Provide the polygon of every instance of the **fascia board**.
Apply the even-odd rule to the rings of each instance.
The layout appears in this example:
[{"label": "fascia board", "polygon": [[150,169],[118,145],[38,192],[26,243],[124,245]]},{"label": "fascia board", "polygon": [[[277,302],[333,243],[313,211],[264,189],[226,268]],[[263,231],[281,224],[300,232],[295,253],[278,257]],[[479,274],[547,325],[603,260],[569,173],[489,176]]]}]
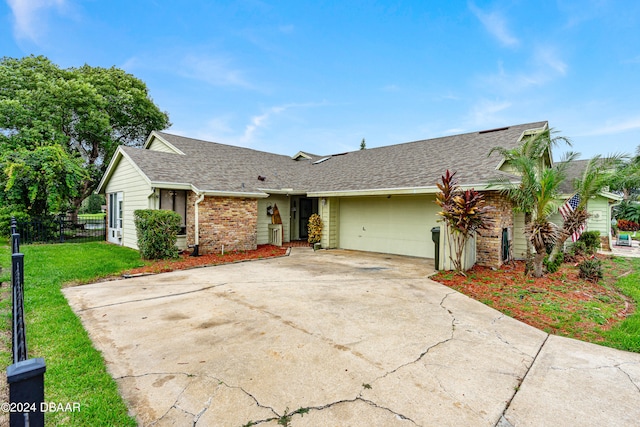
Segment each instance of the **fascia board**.
[{"label": "fascia board", "polygon": [[266,198],[270,195],[262,192],[241,192],[227,191],[215,190],[199,189],[191,184],[191,189],[197,194],[203,194],[206,196],[229,197],[244,198]]},{"label": "fascia board", "polygon": [[127,160],[132,166],[143,178],[147,184],[151,186],[151,180],[147,176],[129,156],[122,149],[120,145],[112,157],[112,158],[99,184],[94,193],[99,194],[103,192],[104,188],[110,179],[115,170],[115,169],[123,158]]},{"label": "fascia board", "polygon": [[[362,196],[375,196],[398,195],[409,195],[432,194],[440,193],[440,190],[435,186],[428,187],[391,188],[381,189],[354,190],[326,191],[308,192],[306,196],[313,197],[339,197]],[[467,190],[474,189],[477,191],[499,191],[506,188],[505,186],[497,185],[489,187],[489,184],[477,184],[475,185],[462,185],[458,188],[462,190]]]}]

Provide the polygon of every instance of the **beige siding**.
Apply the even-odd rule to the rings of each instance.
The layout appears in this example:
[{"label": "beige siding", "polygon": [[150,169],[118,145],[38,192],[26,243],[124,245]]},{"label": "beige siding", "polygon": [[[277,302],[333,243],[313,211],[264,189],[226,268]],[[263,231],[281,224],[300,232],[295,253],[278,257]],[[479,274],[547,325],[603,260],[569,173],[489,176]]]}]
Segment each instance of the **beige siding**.
[{"label": "beige siding", "polygon": [[140,209],[146,209],[150,208],[150,200],[151,188],[141,174],[131,164],[125,157],[122,156],[105,188],[105,193],[123,192],[123,245],[131,248],[138,249],[137,242],[137,238],[133,216],[134,211]]},{"label": "beige siding", "polygon": [[[440,222],[440,230],[441,230],[439,246],[439,262],[438,269],[446,271],[455,270],[455,265],[452,259],[455,259],[455,242],[454,238],[451,234],[447,235],[445,225]],[[465,271],[473,267],[476,262],[476,238],[471,236],[465,245],[461,261],[461,268]]]},{"label": "beige siding", "polygon": [[431,228],[438,225],[438,207],[434,202],[434,196],[421,195],[417,196],[368,197],[341,198],[340,202],[339,226],[339,247],[349,249],[433,258],[435,254],[435,246],[431,237]]},{"label": "beige siding", "polygon": [[[609,199],[601,196],[596,196],[587,203],[587,210],[591,215],[587,222],[587,226],[586,231],[599,231],[601,236],[605,237],[610,235],[611,212],[610,212]],[[524,214],[520,213],[516,213],[514,219],[515,223],[514,232],[514,257],[517,259],[525,259],[526,243],[524,232]],[[557,212],[550,217],[550,221],[561,227],[563,224],[563,217]],[[565,243],[571,243],[570,239]]]},{"label": "beige siding", "polygon": [[[587,221],[586,231],[599,231],[601,237],[606,237],[610,236],[611,220],[611,214],[610,210],[609,199],[601,196],[596,196],[587,202],[587,210],[590,215],[589,219]],[[560,214],[556,213],[551,217],[551,221],[560,226],[563,224],[563,220]],[[571,242],[570,237],[565,244],[570,244]]]},{"label": "beige siding", "polygon": [[523,260],[526,258],[526,238],[524,232],[524,213],[518,212],[514,214],[514,225],[512,245],[513,255],[514,259]]},{"label": "beige siding", "polygon": [[339,210],[340,202],[338,198],[325,198],[319,200],[318,210],[322,220],[323,226],[321,245],[324,248],[335,248],[339,247]]},{"label": "beige siding", "polygon": [[271,205],[272,206],[277,205],[283,224],[283,242],[290,242],[290,225],[291,221],[290,206],[290,198],[285,195],[272,195],[265,199],[258,199],[258,207],[257,244],[266,244],[269,242],[268,229],[268,225],[272,223],[272,217],[267,214],[267,206]]},{"label": "beige siding", "polygon": [[587,222],[587,230],[592,231],[599,231],[601,236],[609,236],[611,225],[611,217],[609,204],[607,199],[601,196],[597,196],[588,202],[587,209],[591,215]]},{"label": "beige siding", "polygon": [[164,152],[171,153],[176,153],[176,151],[162,141],[156,138],[153,138],[153,139],[150,145],[149,145],[147,149],[154,151]]}]

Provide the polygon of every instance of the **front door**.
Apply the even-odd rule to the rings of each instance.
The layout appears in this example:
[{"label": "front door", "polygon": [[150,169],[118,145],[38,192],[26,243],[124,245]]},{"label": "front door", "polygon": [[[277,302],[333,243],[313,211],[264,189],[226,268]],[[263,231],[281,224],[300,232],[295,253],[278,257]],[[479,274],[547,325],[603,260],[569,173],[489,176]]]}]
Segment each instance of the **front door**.
[{"label": "front door", "polygon": [[108,241],[117,244],[122,245],[122,223],[123,201],[123,192],[118,192],[116,193],[109,193],[109,198],[108,202],[109,210],[108,214],[109,218],[108,229]]},{"label": "front door", "polygon": [[300,198],[299,202],[300,206],[299,221],[299,238],[305,240],[308,238],[308,222],[310,217],[313,213],[313,206],[312,199],[306,198]]}]

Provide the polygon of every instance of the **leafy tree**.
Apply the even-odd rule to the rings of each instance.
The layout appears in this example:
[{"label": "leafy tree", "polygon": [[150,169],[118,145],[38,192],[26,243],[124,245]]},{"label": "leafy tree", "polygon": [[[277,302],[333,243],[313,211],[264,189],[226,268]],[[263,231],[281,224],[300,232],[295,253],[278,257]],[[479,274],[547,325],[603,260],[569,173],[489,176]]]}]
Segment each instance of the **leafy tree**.
[{"label": "leafy tree", "polygon": [[625,201],[626,200],[636,200],[640,194],[640,144],[636,150],[636,155],[626,161],[619,161],[617,165],[616,172],[611,178],[609,184],[611,190],[621,193]]},{"label": "leafy tree", "polygon": [[[72,181],[77,187],[66,192],[71,198],[71,207],[77,210],[81,203],[95,188],[118,145],[141,145],[152,130],[161,130],[169,126],[168,115],[159,110],[150,98],[145,84],[134,76],[114,67],[110,68],[93,67],[86,65],[79,68],[62,69],[43,56],[29,56],[19,59],[5,57],[0,62],[0,151],[11,151],[19,149],[34,150],[38,147],[58,145],[65,149],[70,159],[80,158],[87,174],[80,182]],[[62,185],[71,184],[71,181],[60,181]]]},{"label": "leafy tree", "polygon": [[[524,214],[525,226],[524,230],[527,244],[525,275],[529,273],[533,268],[535,277],[541,277],[543,273],[543,263],[546,252],[546,247],[554,243],[557,237],[557,228],[549,221],[549,217],[557,208],[558,187],[564,178],[566,166],[552,168],[546,159],[551,157],[550,150],[561,142],[571,145],[568,138],[560,136],[553,136],[556,132],[550,128],[523,139],[521,145],[512,149],[507,149],[503,147],[495,147],[491,149],[489,155],[496,152],[503,156],[508,166],[519,179],[518,183],[506,177],[496,180],[490,185],[503,187],[501,193],[507,196],[514,206],[514,210]],[[570,152],[565,157],[567,162],[572,160],[578,155]],[[535,258],[532,254],[534,248],[536,252]]]},{"label": "leafy tree", "polygon": [[360,150],[364,150],[366,149],[366,145],[365,138],[363,138],[360,145]]},{"label": "leafy tree", "polygon": [[485,205],[484,195],[474,190],[460,190],[455,176],[456,172],[451,173],[448,169],[441,178],[442,183],[436,183],[441,192],[436,194],[436,203],[443,209],[439,213],[446,226],[446,235],[454,240],[452,247],[455,257],[449,255],[457,273],[465,274],[462,259],[467,242],[478,230],[486,227],[488,209]]},{"label": "leafy tree", "polygon": [[2,206],[0,213],[4,219],[12,215],[26,214],[30,216],[43,217],[52,212],[66,211],[69,201],[78,196],[78,192],[84,180],[88,179],[88,174],[79,157],[71,155],[60,145],[55,144],[47,146],[37,147],[31,150],[23,147],[18,148],[13,151],[4,150],[0,156],[0,165],[2,173],[0,177],[0,199]]}]

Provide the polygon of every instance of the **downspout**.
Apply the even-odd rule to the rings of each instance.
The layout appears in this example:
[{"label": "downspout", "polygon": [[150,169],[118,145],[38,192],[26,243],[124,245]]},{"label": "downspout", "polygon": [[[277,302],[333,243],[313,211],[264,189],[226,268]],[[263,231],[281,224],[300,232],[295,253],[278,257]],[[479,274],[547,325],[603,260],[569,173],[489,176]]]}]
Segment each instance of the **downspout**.
[{"label": "downspout", "polygon": [[194,250],[190,256],[199,256],[199,203],[203,201],[205,196],[205,193],[200,193],[195,201],[194,206],[194,234],[195,232],[194,241]]}]

